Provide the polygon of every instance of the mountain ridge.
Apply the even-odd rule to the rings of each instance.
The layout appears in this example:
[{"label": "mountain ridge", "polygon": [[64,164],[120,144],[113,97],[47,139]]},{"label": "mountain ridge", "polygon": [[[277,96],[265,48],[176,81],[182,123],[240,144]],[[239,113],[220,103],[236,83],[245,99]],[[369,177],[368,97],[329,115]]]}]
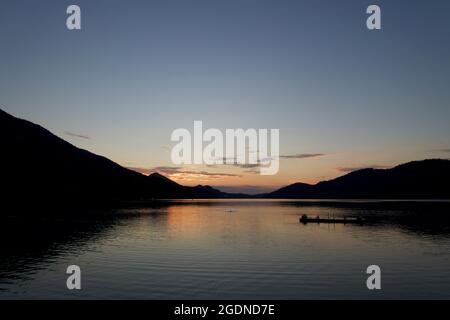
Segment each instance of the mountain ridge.
[{"label": "mountain ridge", "polygon": [[190,198],[219,196],[226,197],[227,194],[212,188],[183,186],[158,173],[147,176],[121,166],[105,157],[77,147],[62,139],[40,125],[13,116],[0,109],[0,145],[2,149],[0,164],[3,169],[2,182],[4,193],[4,198],[16,203],[23,202],[24,197],[30,202],[43,204],[53,201],[61,203],[98,203],[107,203],[125,200],[145,200],[161,198]]},{"label": "mountain ridge", "polygon": [[350,198],[371,199],[375,198],[434,199],[450,199],[450,189],[447,184],[450,179],[450,160],[436,159],[429,159],[401,164],[390,169],[361,169],[314,185],[298,182],[268,193],[256,195],[248,195],[240,193],[226,193],[209,186],[198,185],[193,187],[182,185],[156,172],[147,176],[123,167],[107,158],[77,147],[60,138],[46,129],[29,121],[17,118],[0,109],[0,143],[2,150],[0,164],[3,172],[2,180],[4,199],[17,203],[25,201],[44,204],[54,202],[62,204],[71,203],[114,203],[124,201],[146,201],[154,199],[235,198],[299,199],[306,198]]},{"label": "mountain ridge", "polygon": [[450,189],[447,182],[450,181],[450,161],[443,159],[426,159],[404,163],[389,169],[379,169],[369,168],[357,170],[331,180],[321,181],[314,185],[299,183],[295,183],[266,194],[262,196],[269,198],[286,198],[291,199],[314,198],[356,198],[361,199],[386,198],[390,199],[394,198],[405,199],[450,199]]}]

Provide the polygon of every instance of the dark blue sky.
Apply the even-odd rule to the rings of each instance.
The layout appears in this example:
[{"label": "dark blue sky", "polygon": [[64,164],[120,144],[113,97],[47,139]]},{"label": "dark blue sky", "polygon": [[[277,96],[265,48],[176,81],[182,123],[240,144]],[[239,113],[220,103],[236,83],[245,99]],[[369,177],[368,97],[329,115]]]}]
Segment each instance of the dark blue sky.
[{"label": "dark blue sky", "polygon": [[[0,4],[0,106],[6,111],[39,123],[79,146],[107,156],[124,165],[147,168],[170,165],[169,149],[171,130],[181,127],[191,128],[193,120],[203,120],[206,127],[227,128],[279,128],[281,132],[281,148],[283,154],[322,153],[328,155],[319,159],[285,161],[278,176],[263,181],[261,177],[245,177],[235,184],[280,185],[291,179],[313,181],[338,175],[340,168],[374,165],[391,165],[408,160],[433,157],[448,157],[449,153],[440,150],[449,148],[450,121],[450,1],[382,1],[334,0],[288,1],[284,0],[160,1],[45,1],[2,0]],[[66,6],[77,3],[82,9],[82,31],[68,31],[65,26]],[[376,3],[382,8],[382,31],[369,31],[366,27],[366,7]],[[65,135],[67,131],[91,137],[87,140]],[[218,179],[218,184],[228,185],[233,183]]]}]

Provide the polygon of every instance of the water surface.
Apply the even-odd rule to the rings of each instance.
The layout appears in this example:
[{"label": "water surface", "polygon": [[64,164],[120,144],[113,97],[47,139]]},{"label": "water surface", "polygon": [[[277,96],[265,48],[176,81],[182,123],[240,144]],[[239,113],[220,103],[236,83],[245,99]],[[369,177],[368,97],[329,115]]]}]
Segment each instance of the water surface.
[{"label": "water surface", "polygon": [[[448,216],[450,204],[446,202],[373,202],[355,201],[348,203],[329,201],[202,200],[198,201],[174,201],[145,208],[116,209],[94,214],[86,213],[43,217],[32,213],[27,217],[3,218],[1,226],[0,299],[29,299],[46,298],[69,299],[91,298],[124,299],[232,299],[401,298],[450,298],[450,222]],[[327,216],[361,216],[369,218],[369,222],[362,225],[299,224],[300,214]],[[369,291],[366,287],[366,267],[373,264],[380,265],[382,272],[382,291]],[[75,264],[82,268],[82,291],[69,291],[66,287],[66,267]]]}]

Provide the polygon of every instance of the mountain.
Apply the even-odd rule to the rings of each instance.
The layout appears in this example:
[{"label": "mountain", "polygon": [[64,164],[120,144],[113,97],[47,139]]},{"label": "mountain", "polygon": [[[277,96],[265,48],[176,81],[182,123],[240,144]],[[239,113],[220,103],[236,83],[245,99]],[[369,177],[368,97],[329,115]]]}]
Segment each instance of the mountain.
[{"label": "mountain", "polygon": [[305,198],[309,195],[312,195],[314,187],[314,186],[309,184],[303,183],[295,183],[288,186],[279,189],[270,193],[262,195],[262,197],[269,198],[274,198],[285,199],[296,198],[300,195],[304,196]]},{"label": "mountain", "polygon": [[193,198],[228,197],[228,194],[207,186],[189,187],[180,185],[173,181],[157,173],[146,176],[123,167],[106,158],[76,147],[53,134],[40,126],[25,120],[19,119],[0,110],[0,143],[2,154],[0,158],[2,191],[2,199],[18,204],[26,202],[37,204],[59,203],[64,204],[99,203],[110,203],[114,201],[149,200],[156,198]]},{"label": "mountain", "polygon": [[434,159],[416,161],[403,164],[390,169],[364,169],[353,172],[332,180],[320,182],[315,185],[296,183],[264,195],[267,198],[286,198],[290,199],[297,198],[354,198],[423,199],[450,199],[450,160]]},{"label": "mountain", "polygon": [[194,187],[183,186],[158,173],[147,176],[125,168],[106,158],[76,147],[53,134],[40,126],[25,120],[19,119],[0,110],[0,143],[2,154],[0,159],[2,195],[2,204],[7,203],[21,205],[42,206],[53,205],[76,206],[86,204],[113,204],[117,202],[148,201],[154,199],[199,198],[357,198],[450,199],[450,161],[437,159],[410,162],[390,169],[365,169],[352,172],[336,179],[320,182],[314,185],[297,183],[263,195],[251,196],[243,194],[226,193],[208,186],[199,185]]}]

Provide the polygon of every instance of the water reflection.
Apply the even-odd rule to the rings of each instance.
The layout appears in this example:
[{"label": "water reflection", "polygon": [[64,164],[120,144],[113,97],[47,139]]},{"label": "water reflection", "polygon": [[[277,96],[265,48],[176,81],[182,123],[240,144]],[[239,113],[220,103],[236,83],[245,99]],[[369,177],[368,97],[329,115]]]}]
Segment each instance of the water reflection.
[{"label": "water reflection", "polygon": [[[13,214],[3,219],[0,228],[0,298],[151,298],[155,299],[188,298],[205,299],[209,298],[286,299],[309,298],[450,298],[450,238],[449,203],[409,202],[270,201],[228,200],[206,201],[171,201],[158,203],[151,207],[50,215],[36,213],[20,216]],[[301,224],[297,220],[302,213],[312,216],[362,216],[369,222],[361,225]],[[375,295],[365,289],[365,267],[370,264],[381,264],[384,271],[384,291]],[[76,294],[65,289],[65,269],[70,263],[82,266],[84,289]]]}]

